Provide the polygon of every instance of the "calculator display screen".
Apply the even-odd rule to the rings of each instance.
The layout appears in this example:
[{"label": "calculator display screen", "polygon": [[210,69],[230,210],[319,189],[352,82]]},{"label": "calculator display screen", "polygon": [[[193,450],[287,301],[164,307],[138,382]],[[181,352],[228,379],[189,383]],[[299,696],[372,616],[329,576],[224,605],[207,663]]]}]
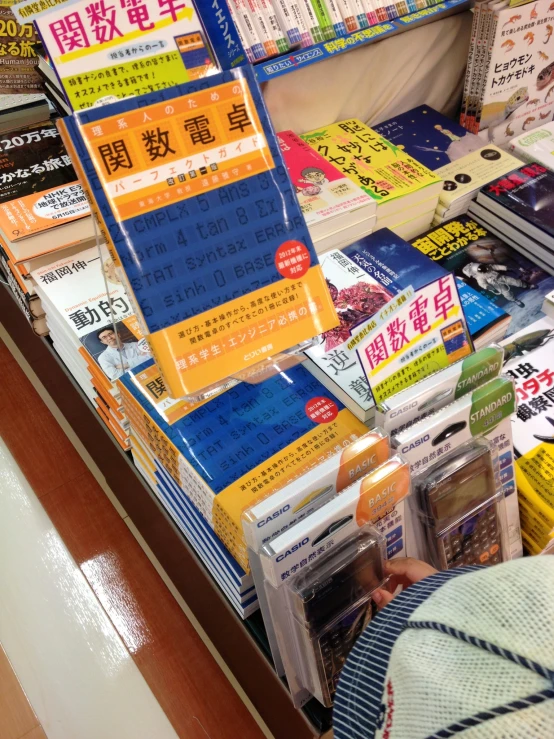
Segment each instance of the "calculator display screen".
[{"label": "calculator display screen", "polygon": [[472,503],[477,504],[494,494],[494,491],[490,489],[488,470],[484,470],[479,474],[461,482],[456,486],[455,479],[448,480],[447,490],[445,490],[435,498],[434,505],[436,517],[440,520],[449,519],[465,512],[472,508]]}]

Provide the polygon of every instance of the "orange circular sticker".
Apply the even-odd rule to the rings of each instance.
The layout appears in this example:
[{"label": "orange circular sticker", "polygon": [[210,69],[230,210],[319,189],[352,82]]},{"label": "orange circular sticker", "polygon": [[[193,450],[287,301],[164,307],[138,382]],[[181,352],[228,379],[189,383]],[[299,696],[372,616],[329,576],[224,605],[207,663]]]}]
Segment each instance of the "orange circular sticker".
[{"label": "orange circular sticker", "polygon": [[275,257],[275,262],[278,272],[284,277],[290,279],[295,279],[304,276],[310,267],[311,260],[309,250],[301,241],[291,240],[283,243],[277,250]]},{"label": "orange circular sticker", "polygon": [[305,409],[306,414],[313,422],[322,424],[331,422],[337,417],[339,410],[337,405],[332,399],[321,396],[312,399],[306,404]]}]

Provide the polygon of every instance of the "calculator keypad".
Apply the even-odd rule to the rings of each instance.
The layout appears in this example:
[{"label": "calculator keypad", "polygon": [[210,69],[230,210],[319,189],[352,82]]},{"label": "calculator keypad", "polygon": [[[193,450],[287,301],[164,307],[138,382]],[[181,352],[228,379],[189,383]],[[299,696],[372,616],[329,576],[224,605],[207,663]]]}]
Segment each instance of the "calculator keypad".
[{"label": "calculator keypad", "polygon": [[437,539],[443,567],[447,569],[469,565],[491,565],[500,563],[502,559],[500,527],[495,502],[477,513],[467,518],[460,524],[450,529]]},{"label": "calculator keypad", "polygon": [[373,614],[374,606],[370,598],[357,606],[338,620],[328,629],[316,639],[319,644],[319,652],[320,656],[319,669],[322,676],[322,683],[326,685],[329,698],[329,706],[331,705],[341,672],[343,666],[355,642],[371,619]]}]

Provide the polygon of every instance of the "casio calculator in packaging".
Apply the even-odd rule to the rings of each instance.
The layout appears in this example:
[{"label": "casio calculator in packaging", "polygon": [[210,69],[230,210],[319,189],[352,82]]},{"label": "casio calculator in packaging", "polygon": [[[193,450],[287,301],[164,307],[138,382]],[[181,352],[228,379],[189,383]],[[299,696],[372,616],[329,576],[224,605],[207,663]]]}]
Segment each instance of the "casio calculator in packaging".
[{"label": "casio calculator in packaging", "polygon": [[374,590],[384,584],[385,578],[383,563],[386,552],[385,539],[372,527],[368,526],[353,538],[349,539],[303,570],[288,582],[287,597],[295,633],[304,685],[320,702],[329,707],[333,705],[333,700],[341,670],[352,647],[357,639],[374,615],[374,606],[371,596]]},{"label": "casio calculator in packaging", "polygon": [[459,566],[498,564],[507,558],[504,543],[506,526],[505,522],[504,499],[498,480],[496,452],[486,440],[477,440],[463,446],[427,469],[415,482],[416,494],[427,536],[431,560],[439,569],[451,569]]}]

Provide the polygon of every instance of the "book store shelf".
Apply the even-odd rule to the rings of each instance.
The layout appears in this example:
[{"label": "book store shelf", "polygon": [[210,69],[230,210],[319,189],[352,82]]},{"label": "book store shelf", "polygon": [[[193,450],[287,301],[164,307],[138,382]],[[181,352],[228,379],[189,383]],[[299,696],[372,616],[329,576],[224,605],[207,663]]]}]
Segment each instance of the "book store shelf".
[{"label": "book store shelf", "polygon": [[276,739],[313,739],[321,736],[329,727],[329,713],[319,710],[299,712],[293,706],[286,688],[278,678],[264,649],[264,633],[258,613],[246,621],[241,621],[158,501],[142,480],[129,455],[122,451],[95,413],[87,400],[55,353],[49,340],[36,337],[7,287],[0,288],[0,321],[106,479],[107,483],[158,560]]},{"label": "book store shelf", "polygon": [[469,9],[473,4],[472,0],[445,0],[435,5],[428,7],[393,20],[384,22],[366,29],[360,30],[343,37],[319,43],[309,47],[255,64],[256,77],[260,83],[268,82],[284,75],[325,60],[375,42],[387,37],[408,31],[413,28],[428,24]]}]

